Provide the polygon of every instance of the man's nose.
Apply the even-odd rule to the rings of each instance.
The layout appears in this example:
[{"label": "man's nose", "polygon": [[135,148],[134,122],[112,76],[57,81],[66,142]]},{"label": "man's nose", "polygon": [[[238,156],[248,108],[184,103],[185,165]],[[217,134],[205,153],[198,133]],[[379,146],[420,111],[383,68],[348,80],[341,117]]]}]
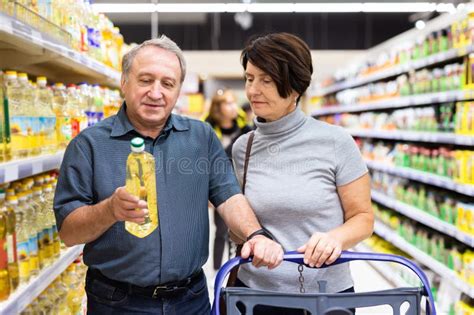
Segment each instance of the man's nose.
[{"label": "man's nose", "polygon": [[151,99],[156,100],[161,99],[163,95],[162,92],[162,87],[160,83],[159,82],[155,82],[153,85],[152,84],[148,93],[148,97]]}]

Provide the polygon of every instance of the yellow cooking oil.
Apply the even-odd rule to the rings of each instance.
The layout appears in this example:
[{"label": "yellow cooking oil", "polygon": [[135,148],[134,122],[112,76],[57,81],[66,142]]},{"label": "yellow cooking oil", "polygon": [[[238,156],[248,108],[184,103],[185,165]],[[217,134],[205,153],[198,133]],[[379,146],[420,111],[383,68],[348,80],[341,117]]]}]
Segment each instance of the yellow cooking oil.
[{"label": "yellow cooking oil", "polygon": [[10,285],[11,291],[13,291],[18,287],[19,283],[19,269],[17,251],[16,224],[16,219],[17,221],[15,210],[18,206],[18,198],[14,195],[8,195],[8,194],[12,192],[7,190],[7,235],[6,234],[7,246],[8,272],[9,273]]},{"label": "yellow cooking oil", "polygon": [[144,238],[153,232],[159,226],[158,213],[155,168],[155,160],[152,154],[145,151],[144,139],[137,137],[131,140],[131,148],[132,152],[129,155],[127,160],[126,177],[126,190],[133,195],[147,202],[149,213],[145,218],[145,222],[142,224],[138,224],[130,221],[125,222],[125,227],[128,232],[137,237]]},{"label": "yellow cooking oil", "polygon": [[8,262],[7,243],[6,239],[7,233],[7,219],[8,215],[6,206],[5,205],[5,193],[3,189],[0,189],[0,301],[8,299],[10,292],[10,283],[8,271]]}]

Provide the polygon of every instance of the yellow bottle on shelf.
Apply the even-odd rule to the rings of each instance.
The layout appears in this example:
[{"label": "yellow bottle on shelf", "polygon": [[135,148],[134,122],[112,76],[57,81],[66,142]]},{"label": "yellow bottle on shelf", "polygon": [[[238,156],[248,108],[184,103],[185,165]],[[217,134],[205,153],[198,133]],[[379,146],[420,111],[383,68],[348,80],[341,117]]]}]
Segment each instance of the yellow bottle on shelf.
[{"label": "yellow bottle on shelf", "polygon": [[11,148],[11,154],[13,158],[17,158],[26,157],[26,152],[27,140],[26,133],[27,126],[24,119],[22,115],[22,109],[21,107],[23,94],[17,79],[17,71],[7,71],[5,77],[6,91],[6,95],[8,102],[8,106],[4,108],[8,110],[8,130],[11,136],[11,140],[10,144]]},{"label": "yellow bottle on shelf", "polygon": [[65,86],[61,83],[56,83],[54,91],[53,103],[53,107],[55,111],[56,115],[56,123],[57,143],[59,149],[65,149],[72,137],[72,129],[70,113],[69,113],[67,105],[67,96]]},{"label": "yellow bottle on shelf", "polygon": [[20,283],[28,283],[30,276],[30,263],[29,240],[29,236],[28,231],[29,229],[27,219],[27,210],[25,205],[26,197],[24,192],[17,193],[19,201],[18,205],[15,210],[17,219],[16,222],[17,247],[17,251],[19,267],[19,273]]},{"label": "yellow bottle on shelf", "polygon": [[6,238],[7,234],[7,220],[8,216],[7,209],[5,205],[5,193],[3,189],[0,189],[0,301],[8,299],[10,292],[10,281],[8,271],[8,261],[7,242]]},{"label": "yellow bottle on shelf", "polygon": [[[5,74],[0,69],[0,162],[6,161],[5,150],[7,144],[6,139],[7,131],[6,133],[6,129],[7,123],[6,125],[5,109],[8,105],[7,98],[6,99],[5,79],[4,81]],[[8,129],[8,133],[9,135],[9,131]]]},{"label": "yellow bottle on shelf", "polygon": [[12,195],[12,191],[7,191],[7,231],[7,237],[6,235],[7,243],[8,266],[8,270],[10,281],[10,287],[12,292],[18,287],[19,283],[19,270],[17,254],[16,227],[16,216],[15,209],[18,205],[18,200],[16,196]]},{"label": "yellow bottle on shelf", "polygon": [[125,227],[128,232],[135,236],[142,238],[147,236],[153,232],[159,225],[156,183],[155,168],[155,160],[152,154],[145,151],[144,139],[137,137],[131,140],[131,148],[132,152],[129,155],[127,160],[126,181],[126,190],[133,195],[134,195],[147,202],[149,214],[145,219],[145,223],[139,224],[132,222],[125,222]]},{"label": "yellow bottle on shelf", "polygon": [[55,131],[56,123],[56,116],[53,110],[53,94],[51,90],[47,87],[47,77],[41,76],[37,78],[36,106],[40,114],[40,134],[41,154],[55,153],[57,147],[56,130]]}]

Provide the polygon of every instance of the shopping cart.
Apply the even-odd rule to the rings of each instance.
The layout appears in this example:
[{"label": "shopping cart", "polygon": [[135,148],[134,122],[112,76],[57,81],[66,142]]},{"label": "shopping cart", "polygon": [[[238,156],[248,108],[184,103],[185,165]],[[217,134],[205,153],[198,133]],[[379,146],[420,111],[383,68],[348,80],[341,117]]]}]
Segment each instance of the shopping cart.
[{"label": "shopping cart", "polygon": [[[406,287],[371,292],[349,293],[340,293],[332,294],[328,293],[294,294],[267,291],[236,287],[223,288],[224,281],[228,273],[237,265],[251,262],[252,258],[244,259],[237,257],[230,260],[220,268],[215,280],[214,299],[212,310],[212,315],[220,315],[219,297],[223,294],[226,304],[227,315],[236,315],[241,314],[237,307],[238,302],[248,310],[246,314],[251,314],[255,305],[268,305],[281,307],[303,309],[309,311],[313,315],[338,314],[347,314],[347,308],[368,307],[382,305],[391,305],[394,315],[399,315],[402,304],[409,302],[409,307],[405,314],[410,315],[416,315],[421,314],[421,308],[422,296],[426,297],[426,315],[436,315],[434,301],[427,277],[424,273],[416,264],[401,256],[385,254],[343,251],[341,255],[332,265],[339,264],[355,260],[364,260],[393,262],[401,264],[412,270],[422,282],[422,287]],[[286,252],[283,260],[303,265],[303,254],[295,252]]]}]

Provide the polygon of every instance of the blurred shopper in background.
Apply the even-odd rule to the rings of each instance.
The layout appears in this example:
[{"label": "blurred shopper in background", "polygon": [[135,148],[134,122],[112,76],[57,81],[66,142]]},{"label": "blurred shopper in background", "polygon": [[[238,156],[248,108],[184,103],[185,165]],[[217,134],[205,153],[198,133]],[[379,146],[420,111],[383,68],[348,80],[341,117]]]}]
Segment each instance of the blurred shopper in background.
[{"label": "blurred shopper in background", "polygon": [[241,108],[245,112],[247,124],[253,128],[254,128],[254,121],[255,116],[253,112],[249,102],[247,102],[243,104]]},{"label": "blurred shopper in background", "polygon": [[[213,128],[227,155],[231,160],[232,147],[237,138],[251,130],[251,129],[246,123],[245,113],[237,106],[235,95],[229,90],[218,90],[212,99],[208,115],[205,119]],[[221,265],[226,242],[229,242],[229,256],[230,258],[231,244],[228,237],[227,226],[217,211],[214,215],[214,220],[216,229],[214,242],[213,265],[215,271],[219,269]]]},{"label": "blurred shopper in background", "polygon": [[[318,267],[335,262],[343,250],[349,249],[372,234],[374,220],[370,194],[370,180],[367,168],[352,137],[340,127],[330,125],[307,116],[301,109],[298,102],[310,83],[313,70],[311,54],[307,44],[297,37],[287,33],[276,33],[251,40],[241,53],[241,62],[245,70],[246,94],[255,115],[256,130],[239,138],[233,146],[234,165],[238,178],[242,184],[246,149],[252,134],[254,138],[252,142],[246,179],[245,194],[256,214],[261,225],[272,234],[275,240],[281,244],[285,251],[296,250],[304,254],[305,264]],[[297,293],[303,284],[307,294],[319,292],[319,281],[327,281],[326,292],[354,292],[348,262],[322,269],[304,269],[304,284],[298,281],[299,274],[294,263],[283,263],[274,270],[259,270],[249,265],[241,265],[236,285],[266,290]],[[266,306],[256,306],[253,314],[304,314],[304,310],[299,310]]]}]

